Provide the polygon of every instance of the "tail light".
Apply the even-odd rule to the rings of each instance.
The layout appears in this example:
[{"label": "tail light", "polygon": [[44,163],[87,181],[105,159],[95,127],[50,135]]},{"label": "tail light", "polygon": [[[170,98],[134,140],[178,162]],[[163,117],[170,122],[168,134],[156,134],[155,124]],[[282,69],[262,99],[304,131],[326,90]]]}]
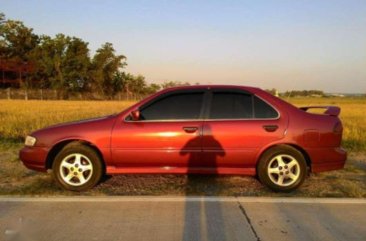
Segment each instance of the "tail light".
[{"label": "tail light", "polygon": [[343,130],[343,127],[341,122],[339,120],[335,125],[333,129],[333,133],[337,134],[341,134]]}]

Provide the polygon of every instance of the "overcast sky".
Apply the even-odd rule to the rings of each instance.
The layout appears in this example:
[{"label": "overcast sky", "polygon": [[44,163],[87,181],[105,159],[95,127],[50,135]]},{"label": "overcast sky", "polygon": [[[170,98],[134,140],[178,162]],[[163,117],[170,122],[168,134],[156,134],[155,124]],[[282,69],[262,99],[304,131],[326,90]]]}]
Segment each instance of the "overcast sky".
[{"label": "overcast sky", "polygon": [[37,34],[53,35],[60,33],[79,37],[88,42],[92,53],[104,42],[111,42],[119,53],[127,56],[128,72],[145,75],[148,81],[158,83],[168,80],[187,81],[193,83],[198,82],[204,84],[234,84],[258,86],[264,88],[276,88],[281,91],[293,89],[319,89],[327,92],[366,93],[366,1],[343,0],[313,1],[290,0],[262,1],[257,0],[249,1],[175,1],[171,0],[163,1],[125,1],[92,0],[34,1],[1,0],[1,10],[9,18],[24,21],[26,25],[32,27]]}]

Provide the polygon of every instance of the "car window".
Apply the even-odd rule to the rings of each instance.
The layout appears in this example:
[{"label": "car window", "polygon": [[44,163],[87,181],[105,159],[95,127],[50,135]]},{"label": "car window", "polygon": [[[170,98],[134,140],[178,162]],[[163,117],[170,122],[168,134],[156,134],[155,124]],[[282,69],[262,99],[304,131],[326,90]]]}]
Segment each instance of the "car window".
[{"label": "car window", "polygon": [[140,115],[142,120],[163,120],[186,119],[196,119],[200,118],[200,115],[203,98],[203,92],[197,92],[193,93],[180,93],[170,95],[162,98],[154,102],[141,110],[140,111]]},{"label": "car window", "polygon": [[255,118],[277,118],[278,116],[278,114],[276,110],[268,104],[261,99],[255,96],[254,97],[254,108]]},{"label": "car window", "polygon": [[253,106],[252,97],[250,94],[230,92],[214,92],[212,98],[209,116],[210,119],[236,119],[253,118]]}]

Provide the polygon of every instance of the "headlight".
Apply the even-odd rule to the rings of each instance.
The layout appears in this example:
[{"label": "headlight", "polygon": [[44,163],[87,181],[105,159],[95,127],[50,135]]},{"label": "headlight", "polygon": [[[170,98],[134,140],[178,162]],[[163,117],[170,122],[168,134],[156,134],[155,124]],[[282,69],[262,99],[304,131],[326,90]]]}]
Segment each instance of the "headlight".
[{"label": "headlight", "polygon": [[27,136],[25,139],[25,146],[34,146],[36,142],[36,138],[31,136]]}]

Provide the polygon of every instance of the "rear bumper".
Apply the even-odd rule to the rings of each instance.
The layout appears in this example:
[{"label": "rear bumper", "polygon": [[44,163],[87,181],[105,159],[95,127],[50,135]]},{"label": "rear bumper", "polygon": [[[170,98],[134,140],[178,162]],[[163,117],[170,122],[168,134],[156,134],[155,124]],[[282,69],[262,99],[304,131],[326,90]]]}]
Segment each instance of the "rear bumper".
[{"label": "rear bumper", "polygon": [[20,160],[21,160],[26,167],[33,170],[42,171],[46,171],[46,161],[48,152],[48,148],[42,147],[25,147],[20,150],[19,155]]},{"label": "rear bumper", "polygon": [[331,148],[311,148],[306,150],[310,157],[311,161],[311,171],[314,172],[320,172],[334,170],[341,169],[344,167],[347,157],[347,153],[343,148],[339,147],[333,147]]}]

